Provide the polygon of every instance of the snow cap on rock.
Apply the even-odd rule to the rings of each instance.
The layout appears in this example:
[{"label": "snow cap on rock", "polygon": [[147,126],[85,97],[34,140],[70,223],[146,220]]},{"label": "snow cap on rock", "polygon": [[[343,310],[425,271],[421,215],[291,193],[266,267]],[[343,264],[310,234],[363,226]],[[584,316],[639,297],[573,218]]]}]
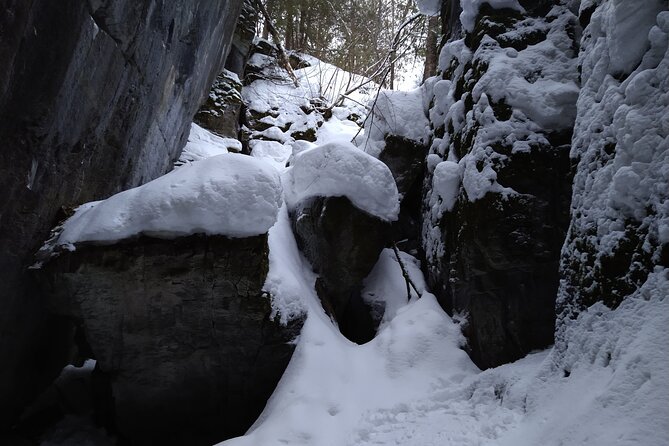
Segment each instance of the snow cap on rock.
[{"label": "snow cap on rock", "polygon": [[97,242],[110,243],[142,234],[168,238],[198,233],[215,234],[238,238],[265,234],[275,222],[281,202],[281,186],[279,172],[264,161],[240,154],[229,153],[190,163],[141,186],[121,192],[105,200],[85,204],[79,207],[74,215],[66,221],[56,244],[65,245],[80,242]]},{"label": "snow cap on rock", "polygon": [[331,197],[345,196],[358,208],[384,220],[393,221],[399,217],[399,194],[392,174],[384,163],[360,150],[348,142],[338,141],[302,151],[295,156],[292,167],[288,169],[284,184],[286,201],[289,207],[294,207],[300,202],[308,198],[319,196]]}]

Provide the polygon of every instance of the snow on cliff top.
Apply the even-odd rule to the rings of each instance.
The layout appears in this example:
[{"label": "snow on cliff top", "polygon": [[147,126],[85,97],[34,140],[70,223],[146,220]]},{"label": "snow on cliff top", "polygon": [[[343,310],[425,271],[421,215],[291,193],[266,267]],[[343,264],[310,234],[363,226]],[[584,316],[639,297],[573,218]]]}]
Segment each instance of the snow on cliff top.
[{"label": "snow on cliff top", "polygon": [[393,176],[387,166],[377,159],[363,152],[351,144],[343,141],[338,141],[302,151],[294,157],[293,166],[287,170],[284,184],[286,201],[289,207],[294,207],[300,202],[308,198],[319,196],[333,197],[338,196],[345,196],[357,207],[384,220],[393,221],[397,219],[399,212],[399,196]]},{"label": "snow on cliff top", "polygon": [[370,101],[370,105],[373,105],[373,110],[365,122],[365,133],[357,139],[357,145],[366,152],[378,157],[385,147],[385,135],[393,135],[402,137],[420,144],[424,144],[428,141],[429,133],[429,122],[427,116],[427,107],[424,87],[407,91],[385,90],[380,91],[375,101]]},{"label": "snow on cliff top", "polygon": [[85,204],[79,207],[74,215],[64,224],[56,245],[66,245],[81,242],[96,242],[109,243],[142,234],[169,238],[200,233],[225,235],[231,237],[247,237],[266,233],[276,220],[281,201],[281,187],[279,172],[266,162],[248,156],[230,153],[216,156],[185,165],[144,185],[121,192],[105,200]]},{"label": "snow on cliff top", "polygon": [[472,32],[474,28],[477,15],[480,7],[485,3],[489,4],[492,8],[497,9],[509,8],[524,12],[524,9],[517,0],[461,0],[462,11],[460,15],[460,20],[465,30],[469,32]]},{"label": "snow on cliff top", "polygon": [[417,0],[416,3],[420,12],[423,14],[431,16],[435,16],[439,14],[441,9],[441,0]]}]

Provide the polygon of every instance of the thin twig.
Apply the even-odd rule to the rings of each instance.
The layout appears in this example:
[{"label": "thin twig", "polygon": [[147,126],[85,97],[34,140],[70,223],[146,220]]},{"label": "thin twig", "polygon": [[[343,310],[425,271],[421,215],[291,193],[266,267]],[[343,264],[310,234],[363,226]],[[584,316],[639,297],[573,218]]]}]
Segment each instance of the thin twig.
[{"label": "thin twig", "polygon": [[377,76],[383,74],[383,81],[379,84],[383,85],[392,66],[400,57],[393,57],[397,50],[401,41],[400,37],[403,30],[418,19],[422,17],[420,13],[417,13],[405,20],[398,28],[393,39],[393,42],[390,49],[381,61],[382,65],[363,82],[351,88],[339,95],[339,98],[332,103],[330,109],[334,107],[347,96],[371,82]]}]

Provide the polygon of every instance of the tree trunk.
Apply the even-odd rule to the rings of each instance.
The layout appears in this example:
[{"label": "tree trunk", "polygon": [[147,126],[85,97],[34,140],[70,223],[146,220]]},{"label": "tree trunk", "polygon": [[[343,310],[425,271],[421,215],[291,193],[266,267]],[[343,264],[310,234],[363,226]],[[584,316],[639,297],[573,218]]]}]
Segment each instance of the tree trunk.
[{"label": "tree trunk", "polygon": [[423,81],[432,76],[436,75],[438,62],[438,38],[440,23],[440,18],[437,16],[433,16],[428,19],[426,47],[426,57],[424,66]]}]

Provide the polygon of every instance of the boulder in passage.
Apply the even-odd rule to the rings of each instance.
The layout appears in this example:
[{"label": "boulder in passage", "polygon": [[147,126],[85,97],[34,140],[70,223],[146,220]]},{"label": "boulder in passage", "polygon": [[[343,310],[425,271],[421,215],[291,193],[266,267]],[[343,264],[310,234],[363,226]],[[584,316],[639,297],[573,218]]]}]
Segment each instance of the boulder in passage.
[{"label": "boulder in passage", "polygon": [[246,238],[195,235],[168,240],[143,236],[108,246],[80,244],[75,251],[62,253],[36,272],[49,301],[51,311],[68,319],[80,334],[79,351],[89,350],[97,361],[97,370],[104,378],[102,388],[97,390],[99,414],[122,437],[138,442],[166,442],[161,444],[207,444],[244,433],[261,412],[290,359],[294,346],[290,343],[299,333],[301,320],[283,326],[270,319],[271,306],[262,289],[268,268],[268,246],[265,234]]}]

